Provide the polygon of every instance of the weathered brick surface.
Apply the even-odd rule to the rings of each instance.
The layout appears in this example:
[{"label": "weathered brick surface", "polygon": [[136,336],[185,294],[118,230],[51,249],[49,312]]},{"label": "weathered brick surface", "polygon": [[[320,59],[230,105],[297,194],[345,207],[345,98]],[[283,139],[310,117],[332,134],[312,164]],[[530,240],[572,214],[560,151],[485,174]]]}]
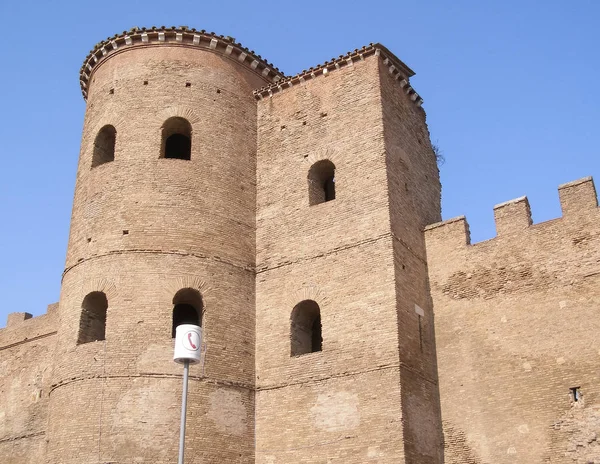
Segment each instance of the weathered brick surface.
[{"label": "weathered brick surface", "polygon": [[[203,320],[206,355],[203,370],[193,366],[188,423],[188,462],[254,462],[254,302],[256,103],[251,91],[266,81],[227,56],[177,45],[136,47],[112,55],[96,67],[90,82],[65,272],[61,293],[61,313],[51,395],[48,463],[114,462],[172,462],[177,454],[182,369],[172,361],[171,321],[174,295],[182,288],[194,288],[202,294],[205,312]],[[108,300],[106,340],[76,345],[82,301],[91,291],[104,291]],[[161,125],[172,116],[187,118],[193,128],[191,161],[160,158]],[[93,145],[97,132],[107,123],[116,127],[115,160],[92,168]]]},{"label": "weathered brick surface", "polygon": [[13,313],[9,315],[7,327],[0,330],[0,462],[10,464],[43,463],[45,452],[49,393],[55,341],[57,305],[49,305],[47,314],[26,320],[25,313]]},{"label": "weathered brick surface", "polygon": [[[560,186],[563,218],[533,226],[525,197],[495,207],[498,238],[470,246],[464,217],[428,226],[440,220],[440,180],[420,98],[407,81],[412,72],[381,45],[372,45],[296,77],[284,79],[272,66],[230,39],[183,28],[166,31],[134,30],[102,43],[88,56],[80,78],[87,104],[61,299],[44,317],[12,312],[0,334],[0,462],[12,464],[175,463],[178,443],[181,367],[172,362],[172,299],[180,289],[197,289],[203,300],[204,363],[191,368],[186,463],[394,463],[421,464],[600,463],[600,413],[598,319],[599,238],[597,198],[590,178]],[[314,300],[320,311],[323,350],[291,356],[292,309],[304,300]],[[162,158],[161,126],[171,117],[185,118],[191,127],[191,161]],[[83,300],[91,292],[103,292],[108,302],[105,327],[79,339]],[[335,199],[327,202],[323,184],[331,172],[309,175],[310,167],[326,159],[335,165]],[[111,154],[112,128],[105,132],[102,159],[92,167],[95,139],[106,124],[115,127],[115,151]],[[309,333],[316,305],[303,321],[303,350],[315,343]],[[580,387],[578,401],[573,401],[573,387]]]},{"label": "weathered brick surface", "polygon": [[[468,227],[463,217],[431,227],[426,231],[428,260],[435,311],[442,413],[448,463],[581,463],[600,462],[600,450],[598,446],[600,397],[598,365],[600,357],[598,305],[600,215],[591,178],[559,188],[564,217],[532,226],[528,203],[525,198],[497,206],[495,210],[498,234],[496,238],[472,245],[468,245]],[[571,387],[581,387],[582,398],[575,404],[570,391]]]},{"label": "weathered brick surface", "polygon": [[[431,219],[439,220],[439,197],[424,209],[422,203],[440,194],[435,161],[427,140],[418,153],[410,153],[427,135],[423,114],[408,98],[378,59],[370,58],[260,102],[258,111],[257,228],[257,462],[440,462],[439,423],[431,322],[425,323],[427,355],[419,350],[419,337],[405,336],[404,312],[414,324],[414,305],[429,306],[421,227]],[[292,308],[303,299],[313,299],[321,306],[323,351],[290,358],[290,316]],[[312,164],[326,158],[335,164],[336,200],[309,207],[308,173]],[[397,159],[407,152],[418,176],[432,176],[432,188],[423,188],[416,199],[406,194],[405,183],[417,186],[421,179],[409,180],[410,173],[402,172]],[[417,369],[417,380],[409,369],[414,350],[429,369],[424,374]],[[396,243],[411,256],[406,259],[394,260]],[[409,260],[411,271],[396,272]],[[330,418],[331,426],[319,413]]]},{"label": "weathered brick surface", "polygon": [[380,76],[383,110],[386,162],[388,180],[390,225],[392,234],[395,277],[395,292],[399,359],[400,365],[401,398],[404,428],[403,435],[407,463],[443,463],[441,427],[432,308],[429,291],[422,226],[440,219],[440,188],[437,164],[430,142],[424,112],[413,104],[405,92],[399,91],[397,80],[388,72],[388,68],[380,62]]}]

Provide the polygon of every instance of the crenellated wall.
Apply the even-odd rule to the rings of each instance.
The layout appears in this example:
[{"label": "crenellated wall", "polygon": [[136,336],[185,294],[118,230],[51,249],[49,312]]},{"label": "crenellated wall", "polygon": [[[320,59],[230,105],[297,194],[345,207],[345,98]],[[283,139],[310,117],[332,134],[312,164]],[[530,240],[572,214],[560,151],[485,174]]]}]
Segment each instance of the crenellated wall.
[{"label": "crenellated wall", "polygon": [[0,459],[3,464],[38,464],[45,459],[49,396],[55,348],[58,304],[49,305],[46,314],[32,318],[30,314],[21,312],[9,314],[6,327],[0,329]]},{"label": "crenellated wall", "polygon": [[[467,220],[461,217],[428,226],[425,233],[431,290],[434,306],[440,388],[447,463],[478,463],[597,462],[600,454],[600,376],[600,218],[595,187],[590,177],[559,186],[562,217],[534,225],[526,196],[494,207],[497,237],[471,245]],[[571,388],[577,388],[581,397],[575,402]]]}]

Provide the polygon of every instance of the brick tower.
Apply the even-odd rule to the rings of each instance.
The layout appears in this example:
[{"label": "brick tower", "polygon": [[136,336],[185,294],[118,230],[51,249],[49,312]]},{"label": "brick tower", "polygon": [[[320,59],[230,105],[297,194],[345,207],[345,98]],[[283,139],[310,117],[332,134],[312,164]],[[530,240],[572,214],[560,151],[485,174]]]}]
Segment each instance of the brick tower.
[{"label": "brick tower", "polygon": [[181,371],[172,361],[172,327],[180,322],[200,322],[205,329],[205,368],[191,370],[188,422],[187,462],[254,462],[255,295],[256,101],[252,91],[272,82],[280,73],[232,39],[185,28],[129,31],[98,44],[85,61],[80,80],[87,103],[66,262],[59,307],[58,337],[49,406],[48,463],[171,463],[177,456]]},{"label": "brick tower", "polygon": [[407,82],[413,72],[380,44],[374,44],[259,91],[257,180],[256,405],[256,463],[441,463],[441,435],[431,300],[429,295],[422,227],[440,219],[440,188],[438,171],[419,97]]}]

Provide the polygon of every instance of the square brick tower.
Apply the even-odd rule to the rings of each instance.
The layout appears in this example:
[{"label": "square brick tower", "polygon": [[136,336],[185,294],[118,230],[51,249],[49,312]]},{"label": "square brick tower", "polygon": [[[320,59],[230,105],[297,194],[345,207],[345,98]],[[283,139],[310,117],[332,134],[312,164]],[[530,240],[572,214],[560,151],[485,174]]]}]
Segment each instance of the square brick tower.
[{"label": "square brick tower", "polygon": [[441,463],[441,432],[433,326],[422,227],[440,219],[440,186],[437,166],[420,100],[407,82],[413,72],[380,44],[370,46],[259,92],[257,170],[256,376],[256,463],[342,462],[347,463]]}]

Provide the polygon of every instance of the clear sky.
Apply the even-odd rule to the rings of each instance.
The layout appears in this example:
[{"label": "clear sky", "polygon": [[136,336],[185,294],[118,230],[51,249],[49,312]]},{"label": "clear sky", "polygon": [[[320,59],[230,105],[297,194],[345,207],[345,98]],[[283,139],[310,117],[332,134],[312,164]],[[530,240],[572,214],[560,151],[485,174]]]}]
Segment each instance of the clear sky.
[{"label": "clear sky", "polygon": [[3,34],[0,49],[0,152],[2,159],[0,190],[0,328],[9,312],[24,311],[38,315],[44,312],[47,304],[58,301],[67,242],[77,160],[85,105],[79,89],[78,71],[89,50],[100,40],[134,26],[186,25],[233,37],[271,62],[289,76],[371,42],[381,42],[416,72],[410,83],[424,99],[432,140],[440,146],[446,161],[441,168],[444,219],[466,214],[474,242],[494,237],[493,205],[528,194],[535,223],[560,216],[557,185],[593,174],[600,184],[600,0],[519,0],[495,1],[475,0],[315,1],[281,2],[128,0],[123,2],[0,0],[0,18]]}]

